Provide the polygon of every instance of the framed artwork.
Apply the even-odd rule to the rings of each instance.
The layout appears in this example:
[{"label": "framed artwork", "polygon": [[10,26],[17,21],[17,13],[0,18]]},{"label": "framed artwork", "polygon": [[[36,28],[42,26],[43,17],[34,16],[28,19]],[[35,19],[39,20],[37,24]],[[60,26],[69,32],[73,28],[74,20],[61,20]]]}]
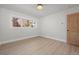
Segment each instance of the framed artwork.
[{"label": "framed artwork", "polygon": [[35,22],[33,22],[33,20],[24,19],[20,18],[13,17],[11,23],[12,21],[12,27],[34,27]]}]

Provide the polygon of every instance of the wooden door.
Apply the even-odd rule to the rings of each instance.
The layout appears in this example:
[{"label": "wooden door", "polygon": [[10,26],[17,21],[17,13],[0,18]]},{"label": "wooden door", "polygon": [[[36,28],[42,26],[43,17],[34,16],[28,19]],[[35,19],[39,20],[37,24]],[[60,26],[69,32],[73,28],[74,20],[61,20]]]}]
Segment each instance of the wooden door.
[{"label": "wooden door", "polygon": [[79,13],[74,13],[76,14],[71,14],[67,16],[67,40],[68,44],[70,44],[79,45]]}]

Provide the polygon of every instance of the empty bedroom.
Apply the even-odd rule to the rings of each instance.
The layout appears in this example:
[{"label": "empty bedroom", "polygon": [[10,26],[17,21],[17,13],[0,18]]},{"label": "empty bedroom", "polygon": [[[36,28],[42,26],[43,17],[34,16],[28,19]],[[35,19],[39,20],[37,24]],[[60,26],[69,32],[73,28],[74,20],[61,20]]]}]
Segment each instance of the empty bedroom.
[{"label": "empty bedroom", "polygon": [[78,55],[79,53],[79,4],[0,4],[0,55]]}]

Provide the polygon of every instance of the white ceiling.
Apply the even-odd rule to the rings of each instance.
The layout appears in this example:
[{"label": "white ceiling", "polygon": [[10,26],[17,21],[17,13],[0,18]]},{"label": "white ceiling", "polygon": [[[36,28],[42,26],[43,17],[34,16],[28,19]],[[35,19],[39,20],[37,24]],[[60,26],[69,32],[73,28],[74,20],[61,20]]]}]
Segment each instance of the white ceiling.
[{"label": "white ceiling", "polygon": [[79,6],[79,5],[75,4],[77,5],[73,4],[69,5],[71,4],[44,4],[44,9],[42,11],[38,11],[36,8],[36,4],[0,4],[0,7],[10,9],[11,10],[20,12],[26,14],[39,18],[52,14],[58,12],[71,8]]}]

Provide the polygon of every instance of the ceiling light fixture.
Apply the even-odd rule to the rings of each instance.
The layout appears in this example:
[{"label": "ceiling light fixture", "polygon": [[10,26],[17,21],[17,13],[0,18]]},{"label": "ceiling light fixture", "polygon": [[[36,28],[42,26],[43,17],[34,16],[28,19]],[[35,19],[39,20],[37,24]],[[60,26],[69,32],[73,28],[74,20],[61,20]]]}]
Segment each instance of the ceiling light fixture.
[{"label": "ceiling light fixture", "polygon": [[37,4],[37,10],[43,10],[43,5],[41,4]]}]

